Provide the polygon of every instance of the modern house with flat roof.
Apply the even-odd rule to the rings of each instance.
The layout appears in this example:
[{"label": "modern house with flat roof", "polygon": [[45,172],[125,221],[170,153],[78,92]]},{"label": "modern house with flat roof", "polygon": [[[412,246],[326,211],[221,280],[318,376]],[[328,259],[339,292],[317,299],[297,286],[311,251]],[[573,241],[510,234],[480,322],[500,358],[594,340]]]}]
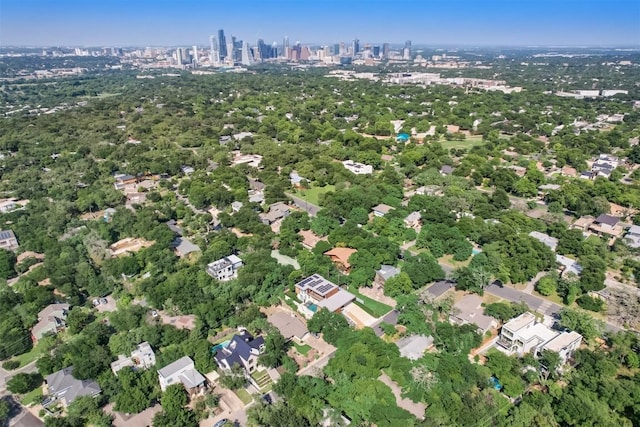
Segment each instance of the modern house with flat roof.
[{"label": "modern house with flat roof", "polygon": [[373,207],[372,209],[373,213],[376,217],[382,217],[389,213],[390,211],[396,209],[391,206],[384,204],[377,204],[379,205]]},{"label": "modern house with flat roof", "polygon": [[12,230],[2,230],[0,233],[0,249],[3,249],[11,251],[15,251],[19,246],[16,236]]},{"label": "modern house with flat roof", "polygon": [[349,292],[340,288],[336,285],[318,274],[314,274],[295,284],[295,288],[298,299],[303,302],[309,310],[314,313],[320,308],[325,308],[332,312],[342,312],[345,306],[354,301],[356,297]]},{"label": "modern house with flat roof", "polygon": [[196,370],[193,360],[187,356],[181,358],[163,368],[158,370],[159,382],[162,391],[165,391],[168,386],[175,384],[181,383],[190,394],[197,393],[204,389],[206,382],[206,378]]},{"label": "modern house with flat roof", "polygon": [[373,168],[371,165],[367,165],[350,160],[346,160],[342,162],[345,168],[351,172],[357,175],[364,174],[373,174]]},{"label": "modern house with flat roof", "polygon": [[527,353],[531,353],[535,356],[539,356],[544,350],[549,350],[558,353],[564,365],[576,349],[578,349],[582,341],[582,337],[578,332],[557,331],[550,328],[542,323],[540,323],[532,313],[526,312],[503,325],[497,344],[510,354],[517,354],[521,356]]},{"label": "modern house with flat roof", "polygon": [[228,256],[208,264],[206,271],[208,274],[217,280],[222,281],[227,281],[236,278],[238,269],[243,265],[242,259],[235,255],[230,255]]},{"label": "modern house with flat roof", "polygon": [[156,359],[155,354],[149,343],[145,341],[137,345],[129,357],[122,355],[118,355],[118,360],[111,363],[112,372],[117,376],[117,372],[127,367],[130,367],[136,370],[141,369],[147,369],[156,364]]}]

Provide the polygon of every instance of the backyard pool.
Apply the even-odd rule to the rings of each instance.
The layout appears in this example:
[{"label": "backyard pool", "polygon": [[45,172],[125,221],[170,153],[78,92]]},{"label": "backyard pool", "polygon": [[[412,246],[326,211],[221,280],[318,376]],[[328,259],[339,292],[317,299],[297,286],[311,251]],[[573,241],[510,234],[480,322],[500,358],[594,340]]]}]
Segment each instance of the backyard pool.
[{"label": "backyard pool", "polygon": [[216,353],[218,350],[226,348],[229,345],[230,341],[231,340],[227,340],[223,342],[215,345],[214,345],[211,350],[212,353]]},{"label": "backyard pool", "polygon": [[317,312],[318,308],[316,304],[310,302],[305,305],[313,312]]},{"label": "backyard pool", "polygon": [[476,255],[482,252],[480,249],[474,248],[472,250],[472,255]]},{"label": "backyard pool", "polygon": [[498,379],[494,376],[491,376],[489,380],[494,389],[498,391],[502,390],[503,387],[502,386]]}]

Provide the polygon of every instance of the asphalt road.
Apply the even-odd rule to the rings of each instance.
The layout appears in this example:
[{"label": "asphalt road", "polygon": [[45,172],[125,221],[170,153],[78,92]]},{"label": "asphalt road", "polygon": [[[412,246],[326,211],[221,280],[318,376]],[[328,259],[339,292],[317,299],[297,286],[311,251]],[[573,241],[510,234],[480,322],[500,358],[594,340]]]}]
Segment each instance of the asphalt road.
[{"label": "asphalt road", "polygon": [[310,203],[299,197],[293,195],[289,193],[285,194],[291,199],[297,207],[306,211],[310,216],[315,217],[321,208],[321,207]]},{"label": "asphalt road", "polygon": [[[497,285],[491,284],[484,290],[488,293],[512,302],[524,302],[533,310],[543,314],[557,318],[560,311],[563,307],[559,305],[535,296],[509,287],[501,287]],[[605,322],[605,328],[607,331],[616,332],[623,329],[611,323]]]}]

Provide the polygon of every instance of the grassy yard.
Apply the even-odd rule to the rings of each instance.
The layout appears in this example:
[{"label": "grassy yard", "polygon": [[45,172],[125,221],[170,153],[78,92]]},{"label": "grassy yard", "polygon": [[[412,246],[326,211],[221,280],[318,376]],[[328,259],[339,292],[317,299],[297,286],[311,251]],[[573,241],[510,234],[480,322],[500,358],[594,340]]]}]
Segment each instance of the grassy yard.
[{"label": "grassy yard", "polygon": [[252,402],[254,400],[247,390],[243,388],[240,389],[234,391],[234,392],[242,402],[246,405]]},{"label": "grassy yard", "polygon": [[23,395],[20,401],[25,406],[32,404],[40,403],[42,400],[42,396],[43,396],[41,387],[39,387],[34,390],[30,392]]},{"label": "grassy yard", "polygon": [[297,196],[302,198],[308,202],[315,205],[319,205],[319,198],[320,194],[323,194],[329,192],[335,191],[335,185],[327,185],[323,187],[314,187],[310,189],[301,190],[297,190],[294,194]]},{"label": "grassy yard", "polygon": [[352,287],[349,291],[355,295],[355,296],[363,301],[363,304],[355,302],[364,310],[369,314],[377,318],[382,316],[392,310],[392,307],[382,303],[374,300],[361,294],[358,290]]},{"label": "grassy yard", "polygon": [[305,356],[306,356],[311,349],[311,346],[307,345],[308,344],[301,345],[297,343],[294,342],[293,344],[296,349],[297,352]]},{"label": "grassy yard", "polygon": [[469,149],[475,146],[483,145],[482,136],[480,135],[475,135],[473,136],[467,136],[465,140],[454,140],[450,141],[444,140],[441,141],[441,145],[447,150],[454,149]]}]

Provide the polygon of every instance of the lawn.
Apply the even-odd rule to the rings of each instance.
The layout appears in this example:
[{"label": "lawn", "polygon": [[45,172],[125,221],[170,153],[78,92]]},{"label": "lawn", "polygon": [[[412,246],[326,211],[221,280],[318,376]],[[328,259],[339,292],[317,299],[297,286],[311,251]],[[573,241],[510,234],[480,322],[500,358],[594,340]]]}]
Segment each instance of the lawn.
[{"label": "lawn", "polygon": [[307,345],[308,344],[301,345],[297,343],[294,342],[293,344],[296,349],[297,352],[305,356],[306,356],[311,349],[311,346]]},{"label": "lawn", "polygon": [[448,150],[453,149],[469,149],[475,146],[483,145],[482,136],[480,135],[475,135],[473,136],[467,136],[465,140],[455,140],[449,141],[445,140],[441,141],[441,145],[442,145],[444,149]]},{"label": "lawn", "polygon": [[350,291],[359,299],[363,301],[363,303],[356,302],[359,306],[369,314],[377,318],[382,316],[392,310],[392,307],[385,304],[372,299],[363,295],[355,288],[351,288]]},{"label": "lawn", "polygon": [[301,190],[297,190],[294,194],[299,197],[303,198],[306,201],[310,203],[315,205],[319,205],[319,198],[320,194],[323,194],[329,192],[335,191],[335,185],[327,185],[323,187],[314,187],[310,189]]},{"label": "lawn", "polygon": [[234,391],[234,392],[242,402],[246,405],[252,402],[253,400],[252,396],[248,393],[246,389],[242,388],[240,389]]},{"label": "lawn", "polygon": [[41,387],[39,387],[34,390],[30,392],[23,395],[21,400],[20,400],[23,405],[26,406],[30,406],[28,405],[33,404],[40,403],[42,400],[42,396],[43,396]]}]

